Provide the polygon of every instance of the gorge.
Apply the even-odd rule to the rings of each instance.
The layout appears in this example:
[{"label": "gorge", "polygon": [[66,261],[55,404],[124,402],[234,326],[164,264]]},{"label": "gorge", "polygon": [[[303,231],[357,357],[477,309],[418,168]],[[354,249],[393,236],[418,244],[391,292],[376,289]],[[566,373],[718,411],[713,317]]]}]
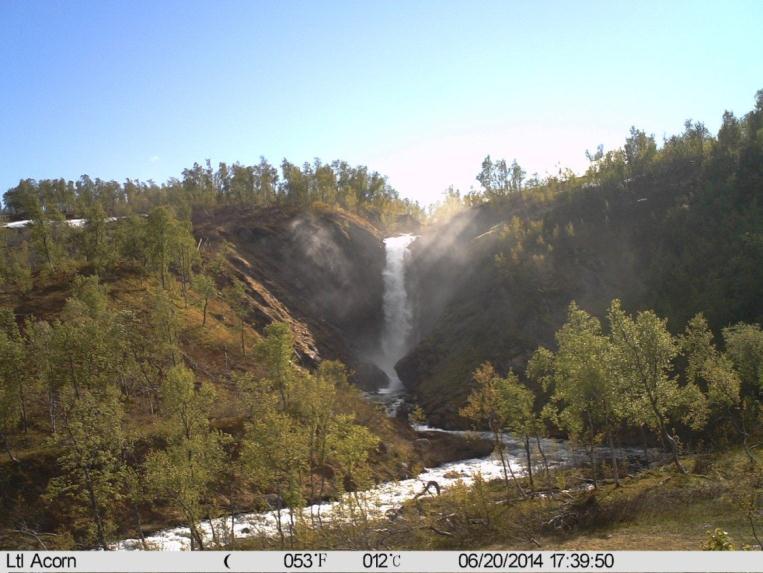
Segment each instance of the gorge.
[{"label": "gorge", "polygon": [[[529,495],[516,507],[508,505],[511,487],[499,481],[481,490],[475,475],[521,474],[540,442],[553,469],[575,458],[564,438],[586,447],[590,461],[555,476],[584,483],[605,478],[618,496],[626,479],[665,486],[637,464],[619,464],[630,447],[666,447],[676,493],[712,474],[713,487],[756,492],[755,444],[759,441],[763,262],[760,191],[762,97],[742,120],[727,115],[717,139],[692,125],[659,148],[647,135],[634,130],[624,148],[596,160],[584,175],[555,176],[510,188],[485,177],[483,191],[463,197],[452,191],[447,212],[419,210],[366,170],[336,163],[315,172],[283,162],[284,183],[274,186],[267,163],[231,172],[198,166],[163,185],[95,181],[25,180],[5,194],[0,273],[0,438],[5,454],[0,462],[0,541],[11,547],[99,547],[180,525],[175,549],[197,528],[196,549],[228,524],[241,536],[272,532],[279,506],[304,523],[320,515],[340,515],[349,504],[392,514],[434,480],[446,499],[426,505],[443,521],[420,541],[442,547],[487,531],[469,520],[455,525],[448,503],[472,508],[487,491],[507,524],[522,523],[521,510],[547,512]],[[492,428],[492,442],[472,448],[462,430]],[[542,466],[526,483],[535,494],[547,477]],[[508,455],[506,469],[485,457],[491,447]],[[583,514],[589,499],[606,505],[608,497],[579,497]],[[621,454],[602,461],[602,442]],[[565,487],[553,502],[566,506]],[[296,533],[289,542],[310,543]],[[461,478],[476,488],[455,487]],[[653,150],[637,162],[639,149]]]},{"label": "gorge", "polygon": [[[400,511],[405,503],[428,493],[432,483],[437,485],[437,495],[457,484],[472,485],[475,479],[498,480],[507,478],[502,462],[493,455],[485,457],[457,460],[426,469],[414,477],[384,482],[364,491],[348,493],[338,500],[309,504],[293,513],[278,509],[262,512],[244,513],[210,519],[197,525],[206,543],[214,545],[216,539],[245,539],[249,537],[272,538],[287,530],[292,536],[295,521],[314,527],[352,523],[351,516],[356,510],[370,519],[381,520]],[[408,397],[395,369],[396,362],[404,355],[412,336],[414,310],[407,291],[406,272],[410,257],[409,247],[417,239],[413,235],[405,234],[384,238],[385,262],[383,273],[383,308],[384,324],[381,332],[377,363],[389,379],[388,384],[369,396],[371,400],[385,404],[390,416],[395,416],[399,405]],[[163,550],[189,550],[192,546],[190,528],[181,526],[156,532],[141,539],[127,539],[114,544],[115,549],[137,550],[145,548]],[[544,438],[532,446],[533,454],[538,460],[542,455],[549,470],[584,463],[588,454],[565,440]],[[526,476],[526,452],[520,439],[507,433],[501,436],[507,462],[516,476]],[[467,440],[491,440],[492,434],[445,430],[425,425],[414,424],[414,428],[425,442],[431,434],[444,433]],[[620,459],[637,465],[643,463],[645,452],[637,448],[619,448],[616,454]],[[598,456],[610,455],[606,448],[598,448]],[[653,460],[658,453],[651,451]]]}]

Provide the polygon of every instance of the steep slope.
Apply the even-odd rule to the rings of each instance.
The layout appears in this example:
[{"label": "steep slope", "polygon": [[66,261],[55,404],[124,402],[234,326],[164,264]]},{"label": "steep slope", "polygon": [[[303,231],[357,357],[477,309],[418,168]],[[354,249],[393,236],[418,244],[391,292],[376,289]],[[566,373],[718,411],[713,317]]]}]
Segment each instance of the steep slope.
[{"label": "steep slope", "polygon": [[533,189],[466,210],[447,224],[428,229],[414,245],[410,274],[417,307],[417,344],[397,365],[400,377],[426,411],[432,424],[462,426],[458,411],[471,387],[471,373],[482,361],[492,361],[502,371],[513,369],[521,374],[531,353],[539,345],[553,346],[553,333],[562,325],[570,301],[601,317],[612,298],[620,298],[628,309],[653,308],[669,319],[669,328],[679,332],[694,313],[703,312],[715,330],[737,321],[760,322],[763,317],[760,289],[763,284],[763,212],[760,201],[760,163],[741,160],[720,173],[713,157],[702,166],[668,161],[634,177],[591,182],[583,178],[566,182],[561,190]]},{"label": "steep slope", "polygon": [[383,321],[382,311],[384,248],[380,231],[365,220],[340,210],[293,211],[277,208],[256,210],[224,209],[197,216],[194,222],[194,233],[199,239],[210,243],[215,250],[225,246],[223,252],[249,295],[248,320],[260,328],[275,320],[289,322],[296,336],[298,350],[304,362],[313,364],[322,359],[341,359],[355,372],[355,383],[371,389],[384,384],[387,377],[363,358],[377,347],[380,327]]},{"label": "steep slope", "polygon": [[[128,440],[126,464],[144,480],[149,453],[163,451],[173,431],[172,410],[165,391],[175,368],[183,365],[194,378],[196,389],[210,391],[207,419],[214,434],[225,438],[225,461],[218,479],[203,497],[213,515],[266,507],[262,497],[272,492],[253,489],[238,465],[252,412],[246,397],[254,379],[259,390],[267,386],[268,366],[257,344],[271,335],[264,328],[276,321],[288,323],[303,365],[312,368],[319,360],[341,358],[357,364],[356,382],[368,384],[384,377],[369,367],[363,372],[361,352],[374,345],[381,320],[383,246],[377,230],[361,219],[339,211],[263,209],[250,211],[214,210],[198,216],[189,245],[202,253],[195,270],[212,278],[215,292],[206,299],[201,289],[183,289],[173,267],[164,287],[159,276],[132,258],[115,261],[95,277],[87,263],[75,260],[55,272],[36,273],[30,289],[22,294],[0,290],[3,327],[10,329],[13,314],[21,327],[18,358],[24,365],[24,401],[29,427],[17,423],[3,427],[6,448],[0,461],[0,546],[37,549],[40,532],[49,548],[90,547],[94,545],[85,503],[62,494],[48,495],[65,471],[61,461],[68,446],[53,429],[53,408],[72,410],[77,403],[62,373],[72,373],[90,396],[113,383]],[[332,415],[366,428],[376,441],[367,449],[373,482],[412,476],[421,469],[457,458],[487,455],[490,446],[434,431],[424,440],[402,420],[390,418],[356,388],[337,379]],[[109,535],[115,539],[176,525],[184,518],[164,495],[152,491],[133,505],[115,488]],[[311,376],[295,367],[294,392],[312,404]],[[302,493],[312,502],[337,493],[330,487],[318,495],[307,477]],[[245,287],[245,297],[229,298],[226,288],[237,278]],[[107,228],[116,235],[136,230],[126,219]],[[28,239],[29,229],[20,229],[9,239],[16,242]],[[296,406],[288,414],[297,425],[304,409]],[[313,476],[334,476],[327,462]],[[121,481],[113,487],[128,488]]]}]

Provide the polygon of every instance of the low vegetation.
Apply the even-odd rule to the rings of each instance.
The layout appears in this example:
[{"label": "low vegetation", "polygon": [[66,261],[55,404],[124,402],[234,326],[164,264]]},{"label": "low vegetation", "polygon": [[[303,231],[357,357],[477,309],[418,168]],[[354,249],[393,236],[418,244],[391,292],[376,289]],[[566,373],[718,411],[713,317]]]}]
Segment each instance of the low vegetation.
[{"label": "low vegetation", "polygon": [[[760,518],[751,510],[750,501],[761,492],[760,458],[752,468],[746,455],[737,448],[727,453],[681,456],[681,464],[690,470],[686,473],[678,472],[672,463],[665,465],[656,462],[648,469],[629,468],[622,472],[619,486],[609,477],[593,489],[590,468],[553,469],[533,495],[521,496],[515,491],[507,495],[503,482],[487,483],[478,476],[471,485],[459,484],[442,493],[428,492],[407,503],[387,519],[325,525],[319,529],[307,527],[301,530],[295,546],[302,548],[377,550],[400,549],[456,550],[466,548],[488,550],[644,550],[701,550],[760,549]],[[264,549],[276,547],[274,540],[262,537],[237,540],[231,547],[239,549]],[[518,480],[528,492],[531,488],[527,477]]]}]

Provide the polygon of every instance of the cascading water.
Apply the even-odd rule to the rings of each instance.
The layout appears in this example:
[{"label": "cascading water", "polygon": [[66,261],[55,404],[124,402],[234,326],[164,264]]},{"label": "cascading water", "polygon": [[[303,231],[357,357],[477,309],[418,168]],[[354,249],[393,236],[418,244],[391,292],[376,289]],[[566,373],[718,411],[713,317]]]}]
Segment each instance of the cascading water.
[{"label": "cascading water", "polygon": [[[411,235],[403,235],[385,239],[386,262],[383,274],[384,291],[383,306],[385,320],[377,364],[389,377],[389,386],[380,391],[392,415],[402,398],[403,387],[393,365],[408,351],[412,326],[412,310],[405,287],[405,267],[410,245],[416,238]],[[466,459],[425,470],[415,478],[381,483],[360,494],[372,519],[385,519],[389,510],[397,510],[406,501],[420,496],[424,486],[434,481],[446,489],[460,482],[471,484],[478,473],[485,480],[504,478],[502,463],[493,457],[478,459]],[[224,517],[197,524],[197,528],[209,544],[216,539],[216,535],[230,526],[235,532],[237,538],[252,536],[274,537],[280,531],[289,527],[289,513],[278,510]],[[127,539],[115,544],[114,549],[141,549],[146,543],[149,547],[167,550],[190,549],[190,529],[184,526],[158,532],[143,539]],[[588,453],[575,451],[563,440],[542,439],[545,459],[552,468],[578,463]],[[343,500],[328,502],[303,509],[301,515],[306,521],[315,519],[317,510],[323,523],[347,522],[348,511],[344,505],[352,494],[347,494]],[[503,440],[509,463],[516,474],[524,475],[524,442],[506,434]],[[620,448],[619,455],[638,459],[642,450]],[[435,428],[418,426],[416,431],[442,431]],[[352,502],[357,502],[357,497],[352,497]],[[482,436],[492,439],[491,435]]]},{"label": "cascading water", "polygon": [[396,362],[402,358],[408,348],[409,340],[412,327],[412,309],[407,294],[405,280],[406,260],[409,254],[409,247],[416,237],[409,234],[384,239],[386,259],[383,274],[384,293],[383,298],[384,326],[381,338],[381,354],[376,362],[389,378],[389,385],[379,393],[391,396],[401,394],[403,387],[394,367]]}]

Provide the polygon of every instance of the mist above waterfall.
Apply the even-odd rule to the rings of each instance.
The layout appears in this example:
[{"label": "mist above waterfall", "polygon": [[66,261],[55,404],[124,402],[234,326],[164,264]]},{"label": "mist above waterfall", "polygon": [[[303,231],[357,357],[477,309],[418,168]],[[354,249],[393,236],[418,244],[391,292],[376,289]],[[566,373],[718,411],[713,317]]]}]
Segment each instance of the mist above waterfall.
[{"label": "mist above waterfall", "polygon": [[413,314],[405,284],[406,260],[409,254],[409,247],[416,237],[409,234],[391,237],[384,240],[386,258],[383,273],[384,293],[383,297],[384,325],[382,333],[380,355],[377,361],[379,366],[389,378],[389,386],[380,393],[391,394],[399,392],[402,388],[402,384],[394,368],[395,364],[405,353],[410,342]]}]

